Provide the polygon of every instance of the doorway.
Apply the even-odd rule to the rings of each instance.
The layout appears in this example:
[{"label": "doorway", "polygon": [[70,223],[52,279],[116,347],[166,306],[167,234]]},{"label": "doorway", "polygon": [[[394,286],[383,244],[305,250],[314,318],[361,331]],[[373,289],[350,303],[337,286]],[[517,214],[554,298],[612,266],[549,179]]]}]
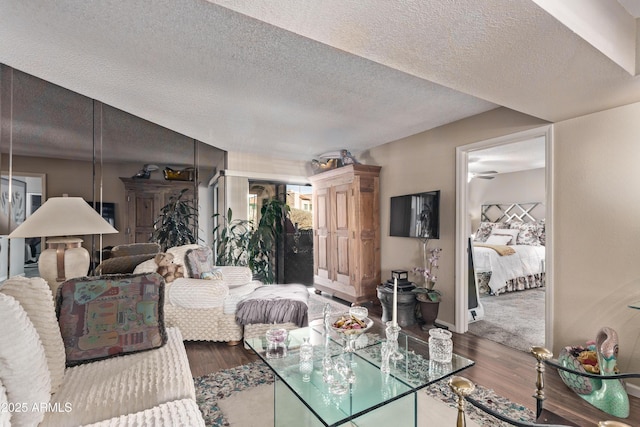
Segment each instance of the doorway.
[{"label": "doorway", "polygon": [[[478,296],[481,302],[483,294],[473,295],[479,288],[470,286],[478,276],[469,273],[469,239],[476,241],[474,234],[483,218],[479,204],[511,204],[515,202],[541,202],[544,207],[538,218],[543,218],[546,237],[541,267],[544,271],[544,286],[539,289],[542,293],[536,293],[536,299],[542,298],[540,316],[544,317],[544,324],[540,326],[544,331],[543,343],[537,344],[549,346],[552,342],[552,289],[553,283],[551,226],[552,216],[552,164],[551,160],[552,150],[551,125],[460,147],[456,150],[457,172],[456,245],[456,331],[462,333],[469,331],[469,323],[479,320],[469,312],[469,302]],[[532,141],[539,141],[543,145],[542,168],[538,173],[541,177],[543,189],[536,197],[542,200],[528,200],[526,194],[518,198],[517,189],[490,190],[489,182],[500,182],[499,176],[503,173],[503,181],[517,182],[516,176],[526,181],[525,176],[531,177],[533,172],[519,172],[515,164],[521,161],[531,160],[531,153],[523,154],[523,147],[536,144]],[[474,185],[484,190],[486,194],[474,194]],[[491,160],[495,163],[482,163]],[[496,155],[501,152],[501,157]]]}]

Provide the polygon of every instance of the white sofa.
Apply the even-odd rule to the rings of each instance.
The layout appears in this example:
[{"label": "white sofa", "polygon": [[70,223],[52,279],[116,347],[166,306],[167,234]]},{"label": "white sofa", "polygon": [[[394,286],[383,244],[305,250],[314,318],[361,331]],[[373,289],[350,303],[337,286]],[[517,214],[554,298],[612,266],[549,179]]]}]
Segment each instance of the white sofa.
[{"label": "white sofa", "polygon": [[[174,255],[174,262],[184,267],[185,277],[166,284],[164,309],[165,323],[168,327],[176,327],[180,329],[184,340],[203,341],[219,341],[234,344],[240,343],[243,337],[243,327],[236,322],[235,314],[237,305],[240,300],[262,285],[259,281],[252,280],[252,271],[246,267],[224,266],[213,266],[220,277],[214,280],[201,279],[190,277],[185,258],[188,251],[194,249],[204,249],[200,245],[193,244],[169,248],[166,252]],[[155,272],[158,266],[154,260],[148,260],[138,265],[133,274]]]},{"label": "white sofa", "polygon": [[0,284],[0,324],[3,330],[0,348],[0,426],[137,426],[204,426],[204,421],[195,401],[195,389],[180,331],[176,328],[167,328],[168,342],[160,348],[83,364],[65,369],[65,350],[56,317],[53,299],[49,286],[43,279],[15,277]]}]

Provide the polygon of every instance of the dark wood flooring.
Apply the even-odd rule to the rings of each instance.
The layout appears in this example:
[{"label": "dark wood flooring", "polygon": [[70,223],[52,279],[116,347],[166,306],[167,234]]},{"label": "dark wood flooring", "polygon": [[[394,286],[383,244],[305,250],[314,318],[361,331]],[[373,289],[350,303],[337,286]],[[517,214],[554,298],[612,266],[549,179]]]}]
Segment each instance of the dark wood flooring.
[{"label": "dark wood flooring", "polygon": [[[475,365],[461,374],[475,383],[494,390],[498,394],[526,406],[535,411],[535,383],[536,379],[535,360],[531,355],[505,346],[495,342],[468,334],[457,334],[453,333],[454,352],[476,361]],[[596,409],[566,387],[554,369],[548,367],[545,377],[546,408],[580,426],[596,426],[600,420],[618,420],[633,426],[640,426],[640,399],[630,396],[631,404],[631,416],[626,419],[618,419]],[[205,342],[185,342],[193,377],[197,377],[217,371],[241,365],[259,359],[256,355],[244,349],[243,345],[230,346],[225,343]],[[403,328],[408,333],[427,339],[427,332],[422,331],[419,325]],[[381,306],[375,305],[368,305],[370,317],[379,320],[381,316]]]}]

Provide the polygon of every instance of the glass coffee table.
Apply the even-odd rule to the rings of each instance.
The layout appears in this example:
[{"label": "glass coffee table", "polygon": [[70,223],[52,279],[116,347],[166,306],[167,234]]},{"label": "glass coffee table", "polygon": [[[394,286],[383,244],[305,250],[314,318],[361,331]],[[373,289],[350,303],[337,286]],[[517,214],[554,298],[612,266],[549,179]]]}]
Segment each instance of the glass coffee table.
[{"label": "glass coffee table", "polygon": [[[311,326],[289,331],[286,356],[281,358],[267,358],[265,352],[267,346],[265,337],[250,338],[245,342],[275,373],[274,392],[274,426],[369,426],[392,425],[396,427],[417,426],[417,391],[474,365],[472,360],[454,354],[451,363],[443,364],[429,361],[428,342],[399,332],[398,347],[402,359],[390,362],[388,374],[380,369],[382,361],[381,350],[386,339],[384,329],[377,324],[347,345],[345,337],[330,329],[326,330],[322,322],[312,322]],[[299,349],[304,337],[309,337],[313,350],[313,371],[304,376],[300,369]]]}]

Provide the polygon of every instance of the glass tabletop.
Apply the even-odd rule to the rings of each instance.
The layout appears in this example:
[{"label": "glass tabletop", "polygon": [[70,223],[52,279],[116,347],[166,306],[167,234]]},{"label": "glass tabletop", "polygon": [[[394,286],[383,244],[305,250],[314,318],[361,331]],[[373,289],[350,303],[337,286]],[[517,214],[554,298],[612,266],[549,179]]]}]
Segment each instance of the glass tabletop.
[{"label": "glass tabletop", "polygon": [[[390,370],[388,374],[381,371],[380,366],[382,361],[381,350],[383,343],[386,339],[382,327],[377,324],[365,333],[355,337],[354,351],[350,352],[344,351],[347,346],[345,337],[330,329],[325,330],[323,323],[319,322],[307,327],[289,331],[287,342],[287,357],[271,359],[266,357],[266,339],[262,337],[246,339],[247,343],[272,370],[275,374],[324,425],[331,426],[338,425],[410,394],[446,377],[453,375],[473,365],[472,360],[454,354],[451,363],[442,364],[429,361],[428,342],[408,335],[401,332],[398,339],[398,347],[403,359],[390,363]],[[346,390],[337,392],[323,377],[328,359],[332,366],[343,366],[355,381],[346,384]],[[305,382],[300,371],[299,348],[306,336],[313,346],[313,370]]]}]

